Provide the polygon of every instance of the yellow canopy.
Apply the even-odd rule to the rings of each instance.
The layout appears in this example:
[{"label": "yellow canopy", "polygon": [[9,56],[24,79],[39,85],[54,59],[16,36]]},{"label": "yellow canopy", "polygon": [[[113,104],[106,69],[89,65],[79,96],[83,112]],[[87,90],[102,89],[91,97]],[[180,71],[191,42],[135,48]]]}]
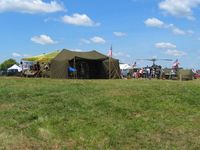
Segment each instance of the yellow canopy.
[{"label": "yellow canopy", "polygon": [[27,61],[42,62],[44,63],[49,62],[54,58],[60,53],[60,51],[57,51],[53,52],[45,54],[40,55],[27,58],[23,58],[22,60]]}]

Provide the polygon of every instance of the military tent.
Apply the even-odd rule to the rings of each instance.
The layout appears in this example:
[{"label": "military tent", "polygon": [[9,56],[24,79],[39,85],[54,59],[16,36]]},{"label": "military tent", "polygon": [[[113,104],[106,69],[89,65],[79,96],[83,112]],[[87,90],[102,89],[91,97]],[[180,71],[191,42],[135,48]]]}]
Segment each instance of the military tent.
[{"label": "military tent", "polygon": [[192,69],[180,69],[177,74],[178,74],[178,78],[181,80],[193,80],[194,78],[194,71],[193,73]]},{"label": "military tent", "polygon": [[[51,60],[50,64],[51,78],[68,78],[89,79],[101,79],[116,78],[120,78],[120,74],[119,61],[115,59],[111,58],[108,57],[96,51],[84,52],[76,52],[64,49],[57,56]],[[69,70],[70,67],[77,69],[76,73],[72,74]]]}]

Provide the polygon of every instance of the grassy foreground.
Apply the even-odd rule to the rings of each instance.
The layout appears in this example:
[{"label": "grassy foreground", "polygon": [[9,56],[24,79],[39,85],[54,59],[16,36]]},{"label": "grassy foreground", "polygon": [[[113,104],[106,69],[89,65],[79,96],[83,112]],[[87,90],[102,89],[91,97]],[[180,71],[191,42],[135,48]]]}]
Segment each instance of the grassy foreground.
[{"label": "grassy foreground", "polygon": [[87,81],[39,79],[0,78],[0,149],[96,149],[117,149],[178,149],[182,150],[195,149],[200,149],[200,80],[186,82],[172,81],[127,80],[99,80]]}]

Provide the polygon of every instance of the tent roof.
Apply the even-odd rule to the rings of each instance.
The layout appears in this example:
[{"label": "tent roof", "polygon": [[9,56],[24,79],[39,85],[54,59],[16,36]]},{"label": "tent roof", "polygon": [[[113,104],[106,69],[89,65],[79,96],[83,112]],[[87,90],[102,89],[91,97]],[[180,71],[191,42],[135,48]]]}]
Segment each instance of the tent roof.
[{"label": "tent roof", "polygon": [[123,70],[129,69],[133,69],[133,67],[132,67],[128,64],[120,64],[120,69]]},{"label": "tent roof", "polygon": [[93,51],[85,52],[78,52],[72,51],[65,49],[63,49],[55,58],[55,60],[71,60],[75,58],[79,58],[93,60],[97,60],[106,59],[109,57],[107,56],[102,54],[94,50]]},{"label": "tent roof", "polygon": [[10,70],[15,69],[19,71],[19,72],[22,71],[22,68],[15,64],[9,68],[7,69]]},{"label": "tent roof", "polygon": [[27,58],[24,58],[21,60],[28,61],[43,62],[49,62],[57,56],[60,52],[61,51],[56,51],[46,54],[44,54],[40,55]]}]

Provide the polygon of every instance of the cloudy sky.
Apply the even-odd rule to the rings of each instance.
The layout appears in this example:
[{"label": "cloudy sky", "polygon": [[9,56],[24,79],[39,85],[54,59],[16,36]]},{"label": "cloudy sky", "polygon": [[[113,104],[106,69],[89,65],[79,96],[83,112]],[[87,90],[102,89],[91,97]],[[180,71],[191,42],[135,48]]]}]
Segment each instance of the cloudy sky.
[{"label": "cloudy sky", "polygon": [[[81,51],[98,50],[106,55],[112,43],[113,46],[113,53],[114,57],[120,59],[121,62],[129,63],[133,63],[136,59],[155,58],[179,59],[182,67],[200,69],[200,0],[91,0],[4,0],[0,0],[0,62],[9,58],[14,58],[19,60],[23,57],[38,55],[38,54],[51,52],[55,50],[59,50],[64,48],[72,50]],[[146,65],[150,65],[152,62],[141,61],[137,61],[138,66]],[[168,67],[172,66],[172,62],[163,62],[161,61],[156,63],[158,63]]]}]

